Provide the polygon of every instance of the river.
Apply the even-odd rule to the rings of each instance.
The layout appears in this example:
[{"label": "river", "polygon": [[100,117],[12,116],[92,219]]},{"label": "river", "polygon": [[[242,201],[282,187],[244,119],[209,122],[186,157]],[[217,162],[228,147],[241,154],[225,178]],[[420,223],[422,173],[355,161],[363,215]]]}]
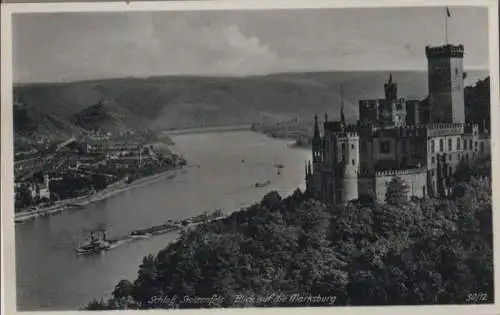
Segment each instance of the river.
[{"label": "river", "polygon": [[[139,264],[145,255],[157,253],[176,237],[173,233],[125,244],[100,255],[81,257],[75,256],[74,249],[85,239],[87,231],[102,226],[107,226],[109,237],[121,236],[135,229],[150,227],[171,219],[181,219],[219,208],[228,213],[259,200],[270,190],[276,190],[283,195],[289,193],[298,187],[304,188],[304,161],[311,158],[310,150],[289,147],[290,141],[269,138],[263,135],[249,131],[232,131],[228,132],[190,134],[173,136],[176,151],[184,155],[190,164],[201,167],[190,167],[187,172],[178,174],[176,178],[157,181],[137,187],[90,205],[84,209],[68,211],[56,216],[41,218],[16,225],[16,246],[17,302],[19,311],[38,310],[76,310],[95,298],[108,298],[115,285],[122,279],[135,280]],[[270,180],[271,185],[261,188],[255,188],[254,183]],[[274,164],[285,165],[279,176]]]}]

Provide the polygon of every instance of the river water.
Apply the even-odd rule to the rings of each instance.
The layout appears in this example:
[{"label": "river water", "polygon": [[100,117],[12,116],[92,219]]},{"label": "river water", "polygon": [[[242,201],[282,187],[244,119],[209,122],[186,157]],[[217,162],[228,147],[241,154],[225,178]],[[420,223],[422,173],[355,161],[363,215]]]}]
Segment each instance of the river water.
[{"label": "river water", "polygon": [[[157,181],[137,187],[90,205],[84,209],[68,211],[56,216],[42,218],[16,225],[16,246],[17,302],[19,310],[76,310],[95,298],[108,298],[115,285],[122,279],[135,280],[139,264],[145,255],[157,253],[175,238],[175,233],[167,234],[125,244],[100,255],[81,257],[75,256],[74,249],[85,239],[87,231],[102,226],[107,227],[109,237],[123,236],[133,230],[160,224],[170,219],[181,219],[220,208],[226,213],[240,208],[259,200],[270,190],[277,190],[281,195],[289,193],[298,187],[304,188],[304,161],[311,158],[310,150],[288,147],[290,141],[271,139],[263,135],[248,131],[204,133],[174,136],[175,150],[183,154],[191,165],[200,165],[200,167],[190,167],[187,172],[178,174],[176,178]],[[272,181],[267,187],[255,188],[254,183]],[[284,168],[279,176],[274,164],[284,164]]]}]

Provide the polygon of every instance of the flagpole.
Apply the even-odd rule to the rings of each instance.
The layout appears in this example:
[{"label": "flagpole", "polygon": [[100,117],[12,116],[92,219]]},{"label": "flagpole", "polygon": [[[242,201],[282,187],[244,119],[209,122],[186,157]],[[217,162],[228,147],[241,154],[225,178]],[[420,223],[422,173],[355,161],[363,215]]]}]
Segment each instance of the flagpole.
[{"label": "flagpole", "polygon": [[448,18],[448,10],[446,7],[445,16],[445,45],[448,45],[448,22],[447,24]]}]

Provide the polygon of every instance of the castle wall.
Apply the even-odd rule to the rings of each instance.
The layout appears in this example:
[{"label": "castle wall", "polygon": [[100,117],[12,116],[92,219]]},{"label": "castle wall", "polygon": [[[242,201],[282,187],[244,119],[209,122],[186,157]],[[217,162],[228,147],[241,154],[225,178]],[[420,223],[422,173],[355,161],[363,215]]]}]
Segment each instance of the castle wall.
[{"label": "castle wall", "polygon": [[384,160],[397,160],[397,147],[396,138],[392,137],[378,137],[373,139],[373,158],[375,161]]},{"label": "castle wall", "polygon": [[463,65],[462,58],[450,58],[451,82],[451,100],[453,105],[452,108],[452,121],[456,123],[464,123],[465,121],[464,83],[463,76]]},{"label": "castle wall", "polygon": [[478,155],[481,156],[486,156],[490,155],[491,151],[490,142],[490,138],[487,136],[483,136],[478,139],[479,144],[479,150]]},{"label": "castle wall", "polygon": [[462,157],[462,153],[464,152],[463,139],[462,135],[455,135],[451,136],[450,135],[446,136],[438,137],[433,137],[429,139],[428,143],[429,149],[427,157],[427,164],[429,170],[436,168],[438,155],[445,154],[447,157],[446,161],[451,165],[455,165],[459,163]]},{"label": "castle wall", "polygon": [[359,112],[360,122],[364,124],[380,124],[386,126],[404,126],[406,123],[407,114],[406,107],[406,103],[404,99],[375,99],[371,100],[359,100]]},{"label": "castle wall", "polygon": [[[416,197],[420,198],[424,197],[427,193],[427,174],[426,170],[422,168],[423,169],[402,171],[396,170],[397,171],[380,172],[375,175],[374,180],[373,186],[375,189],[375,194],[378,202],[385,203],[385,197],[387,190],[387,185],[396,175],[400,178],[405,181],[409,188],[408,193],[408,197]],[[361,184],[364,189],[369,189],[369,183],[365,178],[364,183]]]},{"label": "castle wall", "polygon": [[375,187],[375,178],[373,177],[360,177],[358,181],[358,187],[359,197],[366,196],[374,196],[376,192]]},{"label": "castle wall", "polygon": [[372,123],[376,123],[378,121],[379,105],[378,100],[359,100],[358,104],[359,108],[359,112],[360,122],[366,124]]},{"label": "castle wall", "polygon": [[411,125],[417,125],[421,123],[420,120],[421,116],[420,109],[420,101],[418,100],[406,100],[406,124]]}]

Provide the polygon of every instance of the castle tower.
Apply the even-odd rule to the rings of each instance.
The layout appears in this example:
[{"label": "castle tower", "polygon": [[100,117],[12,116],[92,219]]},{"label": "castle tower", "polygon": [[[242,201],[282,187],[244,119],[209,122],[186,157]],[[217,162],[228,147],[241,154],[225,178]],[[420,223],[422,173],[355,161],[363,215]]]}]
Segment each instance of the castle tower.
[{"label": "castle tower", "polygon": [[314,117],[314,133],[312,141],[312,145],[313,161],[314,166],[318,163],[322,163],[322,153],[321,155],[322,147],[322,141],[319,129],[318,122],[318,117],[316,114]]},{"label": "castle tower", "polygon": [[385,99],[388,100],[396,100],[397,98],[397,84],[392,82],[392,74],[391,72],[387,83],[385,85],[384,83]]},{"label": "castle tower", "polygon": [[348,203],[348,202],[359,198],[358,189],[359,157],[359,136],[357,132],[348,128],[345,132],[337,134],[336,141],[336,160],[334,164],[335,182],[335,203],[344,204]]},{"label": "castle tower", "polygon": [[305,171],[306,189],[306,193],[310,193],[313,191],[312,182],[312,173],[310,161],[306,161],[305,164]]},{"label": "castle tower", "polygon": [[308,170],[310,178],[310,187],[308,190],[317,198],[322,198],[322,181],[323,159],[323,140],[320,134],[318,122],[318,117],[316,114],[314,117],[314,133],[312,141],[312,170],[309,164]]},{"label": "castle tower", "polygon": [[443,46],[434,47],[426,46],[426,54],[428,61],[428,88],[429,96],[430,118],[430,122],[451,123],[465,123],[464,93],[464,78],[463,65],[464,45],[457,46],[448,44]]}]

